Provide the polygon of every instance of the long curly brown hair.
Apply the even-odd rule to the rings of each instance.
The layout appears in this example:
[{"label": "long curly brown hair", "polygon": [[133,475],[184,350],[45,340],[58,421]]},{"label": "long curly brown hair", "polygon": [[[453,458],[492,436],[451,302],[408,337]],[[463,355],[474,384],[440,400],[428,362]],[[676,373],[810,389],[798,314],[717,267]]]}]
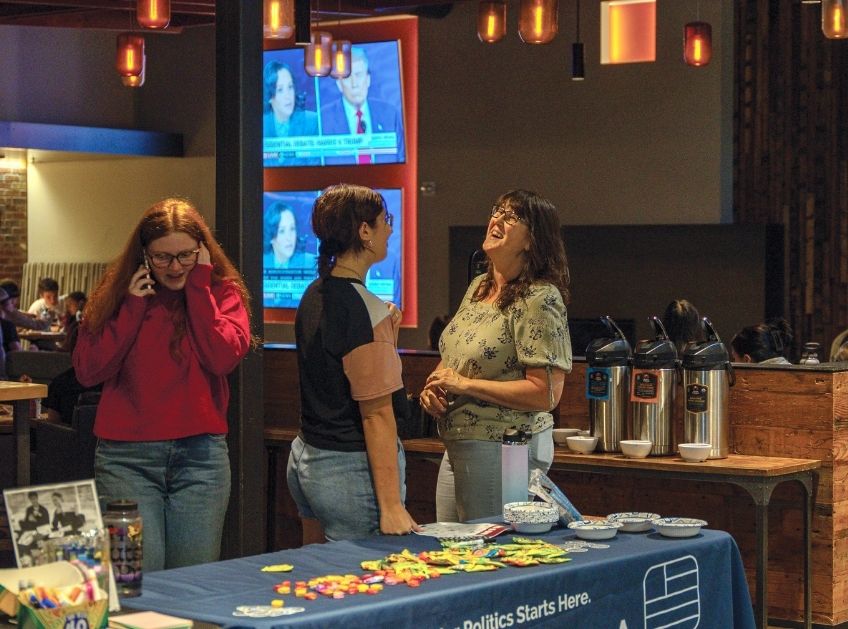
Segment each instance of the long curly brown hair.
[{"label": "long curly brown hair", "polygon": [[[496,205],[509,209],[521,218],[529,228],[530,236],[530,249],[524,253],[524,265],[519,275],[503,286],[496,302],[499,309],[504,311],[518,300],[526,297],[531,285],[536,282],[549,282],[559,290],[564,304],[568,304],[570,299],[569,285],[570,277],[566,254],[561,234],[559,217],[555,206],[548,200],[533,192],[517,188],[502,195],[497,200]],[[491,260],[489,260],[486,274],[472,297],[473,301],[484,301],[497,290]]]},{"label": "long curly brown hair", "polygon": [[[227,279],[236,286],[249,317],[252,315],[249,293],[241,275],[219,245],[197,209],[187,200],[176,198],[167,198],[157,203],[145,211],[138,224],[130,235],[124,249],[109,266],[101,281],[86,304],[82,325],[91,332],[96,334],[102,330],[108,320],[116,315],[127,295],[131,277],[143,262],[145,249],[151,242],[174,232],[182,232],[203,243],[209,251],[212,265],[212,282],[217,283]],[[183,298],[182,306],[174,315],[174,332],[169,344],[172,357],[179,358],[178,346],[186,331],[186,318],[185,303]]]}]

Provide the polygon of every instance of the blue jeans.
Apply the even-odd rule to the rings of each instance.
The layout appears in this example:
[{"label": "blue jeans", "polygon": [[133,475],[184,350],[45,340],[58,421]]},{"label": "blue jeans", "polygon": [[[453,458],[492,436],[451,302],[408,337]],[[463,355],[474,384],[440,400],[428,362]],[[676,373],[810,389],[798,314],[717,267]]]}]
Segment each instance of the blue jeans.
[{"label": "blue jeans", "polygon": [[95,457],[95,478],[102,509],[110,501],[121,499],[137,500],[143,523],[143,568],[146,572],[216,561],[219,557],[223,525],[231,488],[231,477],[226,436],[205,434],[173,440],[146,442],[99,440]]},{"label": "blue jeans", "polygon": [[[455,521],[464,522],[475,519],[488,517],[502,513],[501,442],[465,439],[445,441],[446,451],[440,466],[436,490],[436,517],[438,521]],[[554,449],[551,428],[532,435],[529,445],[529,472],[537,468],[546,474],[553,460]]]},{"label": "blue jeans", "polygon": [[[357,539],[380,533],[380,515],[366,451],[346,452],[314,448],[298,437],[292,443],[291,450],[287,465],[287,483],[298,510],[299,515],[304,518],[317,518],[321,523],[327,540]],[[397,460],[400,484],[401,501],[405,502],[405,455],[399,440]]]}]

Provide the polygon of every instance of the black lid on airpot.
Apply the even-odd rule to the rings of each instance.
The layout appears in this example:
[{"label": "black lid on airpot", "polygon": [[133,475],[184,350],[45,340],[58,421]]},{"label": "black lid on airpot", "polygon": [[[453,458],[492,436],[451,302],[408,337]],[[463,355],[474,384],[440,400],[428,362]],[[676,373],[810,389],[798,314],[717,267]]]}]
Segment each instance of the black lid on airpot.
[{"label": "black lid on airpot", "polygon": [[633,356],[633,366],[637,368],[650,369],[672,369],[676,367],[677,361],[677,353],[675,345],[670,339],[662,323],[658,317],[654,316],[649,319],[655,329],[655,338],[639,341],[636,346]]},{"label": "black lid on airpot", "polygon": [[587,363],[593,367],[624,366],[629,364],[632,354],[631,346],[620,329],[611,317],[603,315],[600,319],[607,329],[608,335],[592,340],[586,350]]}]

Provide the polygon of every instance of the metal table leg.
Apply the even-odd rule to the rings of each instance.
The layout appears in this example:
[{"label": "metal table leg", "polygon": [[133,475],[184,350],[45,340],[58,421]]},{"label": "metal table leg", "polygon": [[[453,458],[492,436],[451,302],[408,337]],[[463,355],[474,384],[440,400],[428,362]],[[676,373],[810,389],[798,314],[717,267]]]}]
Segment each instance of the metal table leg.
[{"label": "metal table leg", "polygon": [[24,487],[30,484],[31,465],[30,452],[30,424],[32,420],[31,407],[31,399],[13,401],[13,428],[15,436],[17,465],[16,470],[15,484],[19,487]]}]

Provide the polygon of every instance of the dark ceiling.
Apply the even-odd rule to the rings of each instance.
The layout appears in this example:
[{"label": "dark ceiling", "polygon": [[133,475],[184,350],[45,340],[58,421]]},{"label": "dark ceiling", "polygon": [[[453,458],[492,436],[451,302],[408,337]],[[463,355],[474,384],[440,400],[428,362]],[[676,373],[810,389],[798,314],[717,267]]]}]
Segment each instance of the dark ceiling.
[{"label": "dark ceiling", "polygon": [[[0,25],[33,26],[125,30],[131,27],[136,0],[0,0]],[[412,13],[440,18],[450,11],[451,3],[445,0],[329,0],[319,3],[313,0],[312,9],[320,7],[322,19],[345,19],[405,13]],[[171,0],[172,19],[167,31],[178,32],[187,27],[214,24],[216,0]]]}]

